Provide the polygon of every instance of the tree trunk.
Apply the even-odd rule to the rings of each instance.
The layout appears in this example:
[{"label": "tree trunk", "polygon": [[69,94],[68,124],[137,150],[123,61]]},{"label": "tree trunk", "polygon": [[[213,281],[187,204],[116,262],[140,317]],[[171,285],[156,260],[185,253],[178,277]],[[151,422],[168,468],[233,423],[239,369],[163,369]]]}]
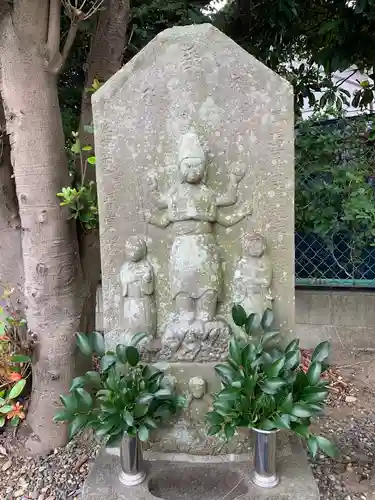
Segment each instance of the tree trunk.
[{"label": "tree trunk", "polygon": [[[37,338],[37,346],[33,369],[33,388],[30,408],[27,419],[34,433],[29,439],[27,445],[32,452],[45,452],[66,442],[66,426],[57,426],[52,420],[58,406],[60,394],[68,391],[74,370],[75,333],[78,329],[82,305],[81,300],[81,272],[75,225],[69,220],[67,211],[61,208],[56,194],[64,186],[69,185],[68,165],[64,149],[64,139],[57,93],[56,76],[47,71],[45,46],[41,41],[46,34],[35,33],[35,38],[30,27],[33,18],[22,16],[15,20],[7,13],[0,28],[0,66],[2,73],[2,93],[6,115],[8,132],[12,147],[12,158],[22,230],[22,241],[28,326]],[[32,14],[35,18],[43,17],[44,2],[31,1],[23,5],[35,5]],[[23,30],[23,22],[28,23],[28,29]]]},{"label": "tree trunk", "polygon": [[12,177],[13,171],[11,164],[9,138],[6,131],[5,117],[2,103],[0,95],[0,297],[3,293],[5,288],[15,288],[20,309],[23,310],[23,267],[21,243],[21,229],[16,195],[14,181]]},{"label": "tree trunk", "polygon": [[[130,0],[105,0],[104,9],[99,12],[97,28],[93,36],[87,62],[86,88],[91,87],[95,78],[102,82],[106,81],[121,68],[126,43],[127,29],[130,16]],[[86,288],[85,301],[80,330],[88,332],[93,331],[95,324],[96,292],[100,278],[100,260],[99,237],[97,230],[92,232],[80,234],[80,251]],[[92,123],[91,93],[83,92],[80,125],[80,132],[81,144],[94,146],[93,141],[93,135],[85,132],[83,127]],[[95,169],[89,166],[86,181],[95,181]]]}]

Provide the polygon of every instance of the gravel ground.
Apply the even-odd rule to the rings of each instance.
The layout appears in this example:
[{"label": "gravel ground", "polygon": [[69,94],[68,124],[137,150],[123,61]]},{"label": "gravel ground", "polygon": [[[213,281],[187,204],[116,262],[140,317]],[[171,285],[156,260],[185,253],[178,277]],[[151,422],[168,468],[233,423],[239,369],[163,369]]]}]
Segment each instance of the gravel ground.
[{"label": "gravel ground", "polygon": [[[374,353],[364,354],[349,366],[349,371],[342,371],[344,381],[350,380],[352,388],[348,401],[338,396],[332,399],[326,416],[318,422],[316,431],[335,441],[340,449],[340,458],[335,461],[320,455],[311,462],[312,469],[319,486],[321,500],[375,500],[375,366]],[[0,434],[0,500],[26,499],[47,500],[78,500],[83,482],[87,474],[91,462],[94,458],[99,446],[86,434],[44,458],[32,458],[12,453],[12,439]]]},{"label": "gravel ground", "polygon": [[8,453],[5,456],[6,446],[9,441],[3,443],[0,436],[0,466],[1,488],[0,500],[26,499],[47,500],[73,500],[78,499],[83,482],[87,474],[90,462],[95,456],[98,445],[86,436],[81,436],[80,438],[71,442],[64,448],[57,449],[47,457],[39,458],[25,457]]}]

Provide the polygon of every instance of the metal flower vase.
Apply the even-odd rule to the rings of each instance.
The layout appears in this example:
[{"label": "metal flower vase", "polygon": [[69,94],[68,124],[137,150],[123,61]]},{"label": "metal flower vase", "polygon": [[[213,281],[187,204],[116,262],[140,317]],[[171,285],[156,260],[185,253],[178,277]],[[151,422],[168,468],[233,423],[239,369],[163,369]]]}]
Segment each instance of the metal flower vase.
[{"label": "metal flower vase", "polygon": [[119,478],[122,484],[126,486],[135,486],[140,484],[145,480],[146,476],[144,465],[142,449],[142,445],[138,437],[134,437],[124,434],[120,444],[120,456],[121,468],[122,470]]},{"label": "metal flower vase", "polygon": [[253,429],[255,433],[255,447],[254,464],[253,481],[257,486],[265,488],[272,488],[278,485],[279,481],[279,478],[276,472],[276,439],[278,430],[272,431]]}]

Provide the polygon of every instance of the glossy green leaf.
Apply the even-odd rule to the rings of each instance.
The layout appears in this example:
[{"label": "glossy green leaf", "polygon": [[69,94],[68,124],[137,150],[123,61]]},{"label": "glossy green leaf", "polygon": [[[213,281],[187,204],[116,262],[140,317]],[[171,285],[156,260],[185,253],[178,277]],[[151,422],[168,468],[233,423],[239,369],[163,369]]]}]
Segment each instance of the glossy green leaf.
[{"label": "glossy green leaf", "polygon": [[71,392],[77,388],[79,387],[83,387],[84,386],[86,382],[86,378],[84,376],[80,376],[73,379],[71,386],[69,390]]},{"label": "glossy green leaf", "polygon": [[67,410],[73,413],[77,411],[78,407],[78,401],[75,392],[73,392],[67,395],[60,395],[60,399],[63,404]]},{"label": "glossy green leaf", "polygon": [[266,370],[267,375],[270,377],[277,377],[282,369],[285,363],[285,357],[283,357],[279,359],[272,363],[272,365],[267,367]]},{"label": "glossy green leaf", "polygon": [[120,362],[124,364],[127,364],[126,349],[128,347],[122,344],[118,344],[116,347],[116,355]]},{"label": "glossy green leaf", "polygon": [[87,356],[92,356],[92,349],[89,341],[86,335],[82,333],[77,333],[76,336],[76,342],[79,349],[82,353],[83,354]]},{"label": "glossy green leaf", "polygon": [[246,324],[247,316],[246,312],[242,306],[238,304],[234,304],[232,308],[232,317],[233,321],[237,326],[242,327]]},{"label": "glossy green leaf", "polygon": [[241,358],[241,350],[239,345],[235,337],[232,337],[229,342],[229,348],[228,346],[229,355],[232,359],[237,365],[240,365],[242,361]]},{"label": "glossy green leaf", "polygon": [[223,416],[218,413],[214,411],[213,411],[206,413],[206,418],[208,422],[212,425],[221,425],[223,421]]},{"label": "glossy green leaf", "polygon": [[292,408],[292,414],[296,416],[296,417],[305,418],[311,417],[312,413],[310,408],[302,403],[295,403]]},{"label": "glossy green leaf", "polygon": [[138,436],[141,442],[142,441],[147,441],[147,440],[149,436],[149,430],[145,425],[141,425],[139,428],[138,432]]},{"label": "glossy green leaf", "polygon": [[262,326],[264,329],[268,329],[271,327],[274,320],[274,315],[272,310],[270,309],[266,309],[266,310],[263,314],[261,322]]},{"label": "glossy green leaf", "polygon": [[139,363],[140,357],[139,353],[136,347],[132,346],[127,346],[126,349],[126,358],[129,365],[134,367],[135,366]]},{"label": "glossy green leaf", "polygon": [[7,414],[12,410],[13,406],[11,405],[5,405],[0,407],[0,413],[3,414]]},{"label": "glossy green leaf", "polygon": [[10,421],[10,423],[12,427],[16,427],[20,422],[20,418],[17,416],[13,416]]},{"label": "glossy green leaf", "polygon": [[155,392],[154,396],[158,399],[168,399],[172,397],[173,395],[172,391],[168,388],[162,388],[164,389],[159,389],[159,390]]},{"label": "glossy green leaf", "polygon": [[70,411],[66,410],[62,410],[58,412],[57,412],[53,419],[56,422],[61,422],[70,421],[73,419],[73,415]]},{"label": "glossy green leaf", "polygon": [[6,421],[5,417],[1,416],[0,417],[0,428],[4,426]]},{"label": "glossy green leaf", "polygon": [[315,361],[311,363],[306,375],[307,375],[308,380],[310,385],[315,385],[321,377],[322,367],[320,362]]},{"label": "glossy green leaf", "polygon": [[306,389],[301,395],[301,399],[306,402],[309,403],[316,403],[323,402],[328,397],[329,391],[323,389],[317,388],[314,392],[310,392]]},{"label": "glossy green leaf", "polygon": [[294,339],[286,346],[285,351],[285,352],[294,351],[297,349],[299,349],[299,339]]},{"label": "glossy green leaf", "polygon": [[212,436],[217,434],[221,432],[222,426],[220,425],[214,425],[208,428],[207,434],[208,436]]},{"label": "glossy green leaf", "polygon": [[89,371],[85,373],[85,378],[87,382],[95,387],[100,387],[101,385],[101,378],[99,373],[95,371]]},{"label": "glossy green leaf", "polygon": [[277,393],[277,391],[285,385],[285,381],[283,379],[279,378],[269,378],[271,379],[267,379],[261,384],[260,385],[263,391],[267,394],[272,394],[270,395]]},{"label": "glossy green leaf", "polygon": [[156,421],[151,418],[146,416],[143,420],[145,426],[149,429],[157,429],[158,427],[158,425]]},{"label": "glossy green leaf", "polygon": [[90,409],[91,408],[93,404],[93,400],[91,395],[84,389],[82,387],[78,387],[76,390],[77,395],[79,404],[83,404],[86,409]]},{"label": "glossy green leaf", "polygon": [[279,336],[279,331],[269,331],[264,334],[263,333],[262,340],[263,344],[268,344],[266,343],[270,342]]},{"label": "glossy green leaf", "polygon": [[103,357],[105,354],[105,343],[103,334],[95,331],[90,334],[90,338],[93,350],[97,355],[99,357]]},{"label": "glossy green leaf", "polygon": [[90,151],[92,150],[92,146],[88,145],[86,146],[85,146],[81,149],[84,151]]},{"label": "glossy green leaf", "polygon": [[227,388],[221,390],[218,394],[218,400],[223,401],[233,401],[237,399],[239,394],[237,389],[231,387],[227,387]]},{"label": "glossy green leaf", "polygon": [[107,421],[103,423],[102,423],[99,428],[96,429],[96,433],[95,431],[97,437],[102,437],[106,436],[114,429],[115,425],[116,424],[112,421]]},{"label": "glossy green leaf", "polygon": [[88,419],[88,416],[84,414],[78,414],[70,423],[68,427],[68,435],[70,441],[85,425]]},{"label": "glossy green leaf", "polygon": [[248,335],[249,335],[255,331],[258,330],[261,325],[261,318],[259,314],[251,313],[247,318],[245,325],[245,330]]},{"label": "glossy green leaf", "polygon": [[290,416],[286,414],[280,414],[282,415],[278,415],[273,418],[273,422],[276,428],[281,429],[290,429]]},{"label": "glossy green leaf", "polygon": [[301,357],[299,349],[297,350],[291,350],[286,352],[285,357],[285,362],[284,369],[293,369],[299,365]]},{"label": "glossy green leaf", "polygon": [[148,338],[148,334],[146,333],[141,332],[134,335],[131,339],[129,345],[136,347],[136,346],[144,340]]},{"label": "glossy green leaf", "polygon": [[289,393],[283,401],[281,407],[281,411],[284,413],[288,413],[288,414],[292,412],[293,404],[293,394],[291,393]]},{"label": "glossy green leaf", "polygon": [[11,362],[16,363],[26,363],[31,362],[31,358],[29,356],[16,354],[16,355],[11,356]]},{"label": "glossy green leaf", "polygon": [[337,458],[338,454],[338,451],[334,444],[330,441],[324,437],[320,436],[315,436],[316,441],[319,448],[327,455],[332,458]]},{"label": "glossy green leaf", "polygon": [[148,405],[145,405],[137,404],[134,406],[133,413],[134,417],[137,418],[143,417],[147,413],[148,409]]},{"label": "glossy green leaf", "polygon": [[233,381],[237,376],[237,372],[231,367],[227,365],[221,364],[217,364],[214,368],[216,372],[221,378],[222,379],[228,383],[231,384]]},{"label": "glossy green leaf", "polygon": [[106,371],[116,362],[116,357],[115,355],[107,354],[100,360],[100,367],[101,371],[105,372]]},{"label": "glossy green leaf", "polygon": [[96,163],[96,158],[95,156],[91,156],[87,158],[87,162],[92,165],[95,165]]},{"label": "glossy green leaf", "polygon": [[330,343],[327,341],[323,341],[325,342],[320,343],[315,349],[311,357],[311,361],[314,362],[322,362],[326,360],[330,353]]},{"label": "glossy green leaf", "polygon": [[26,384],[26,380],[25,379],[21,379],[12,387],[7,397],[8,400],[16,399],[17,397],[21,395],[22,391],[23,391]]},{"label": "glossy green leaf", "polygon": [[144,393],[146,394],[142,394],[138,397],[136,402],[139,404],[148,404],[154,399],[154,395],[149,393]]},{"label": "glossy green leaf", "polygon": [[313,435],[311,435],[307,440],[307,445],[310,452],[313,457],[315,457],[318,449],[318,444],[315,436]]},{"label": "glossy green leaf", "polygon": [[301,437],[305,439],[308,439],[310,435],[309,428],[307,425],[303,425],[300,424],[296,425],[292,425],[292,430]]},{"label": "glossy green leaf", "polygon": [[224,425],[224,434],[227,440],[229,440],[234,436],[236,428],[235,427],[233,424],[228,423]]},{"label": "glossy green leaf", "polygon": [[123,414],[124,421],[125,421],[128,426],[132,426],[134,424],[134,420],[133,416],[129,411],[125,410]]}]

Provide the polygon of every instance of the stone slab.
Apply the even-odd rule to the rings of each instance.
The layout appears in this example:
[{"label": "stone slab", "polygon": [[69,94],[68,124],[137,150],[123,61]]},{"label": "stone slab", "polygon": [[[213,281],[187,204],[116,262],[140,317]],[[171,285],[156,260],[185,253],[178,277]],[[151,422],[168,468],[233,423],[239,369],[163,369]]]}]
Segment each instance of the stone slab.
[{"label": "stone slab", "polygon": [[148,476],[144,484],[134,487],[128,488],[119,483],[120,465],[119,457],[102,450],[94,464],[85,482],[82,494],[82,500],[152,500],[158,498],[166,500],[232,500],[259,500],[263,499],[274,500],[319,500],[319,493],[309,465],[305,451],[300,442],[293,436],[288,436],[290,446],[279,448],[277,467],[280,480],[278,487],[269,490],[257,487],[251,482],[252,460],[251,455],[231,455],[211,457],[202,457],[179,454],[145,454],[149,459],[147,465]]},{"label": "stone slab", "polygon": [[229,227],[211,220],[223,275],[217,314],[229,319],[233,298],[232,284],[237,264],[246,251],[245,245],[251,233],[260,233],[266,238],[267,254],[272,264],[272,298],[277,320],[284,336],[291,336],[294,326],[294,139],[293,90],[289,83],[261,63],[213,26],[206,24],[169,29],[160,34],[98,90],[92,97],[100,223],[103,293],[103,326],[109,346],[124,340],[124,332],[129,326],[128,316],[124,319],[123,295],[120,272],[126,258],[125,245],[131,236],[140,235],[147,244],[147,259],[154,272],[154,295],[157,313],[157,339],[161,338],[175,310],[169,277],[171,252],[176,224],[161,228],[149,223],[151,215],[157,215],[150,182],[155,176],[160,194],[168,193],[178,180],[179,149],[182,138],[193,128],[197,133],[207,158],[206,186],[219,200],[226,192],[235,168],[245,168],[245,175],[238,185],[237,202],[221,205],[222,217],[229,219],[243,205],[252,206],[251,214]]}]

